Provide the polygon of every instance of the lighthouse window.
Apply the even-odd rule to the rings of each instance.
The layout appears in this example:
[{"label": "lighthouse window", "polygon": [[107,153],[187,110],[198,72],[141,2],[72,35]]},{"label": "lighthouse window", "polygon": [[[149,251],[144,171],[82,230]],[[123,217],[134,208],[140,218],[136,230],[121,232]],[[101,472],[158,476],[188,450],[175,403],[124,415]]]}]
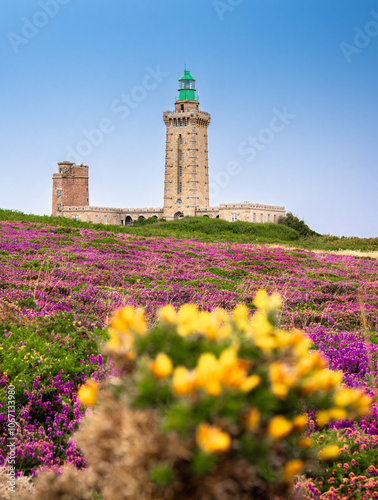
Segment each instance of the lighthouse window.
[{"label": "lighthouse window", "polygon": [[57,197],[60,198],[62,193],[62,191],[63,190],[59,189],[57,191]]}]

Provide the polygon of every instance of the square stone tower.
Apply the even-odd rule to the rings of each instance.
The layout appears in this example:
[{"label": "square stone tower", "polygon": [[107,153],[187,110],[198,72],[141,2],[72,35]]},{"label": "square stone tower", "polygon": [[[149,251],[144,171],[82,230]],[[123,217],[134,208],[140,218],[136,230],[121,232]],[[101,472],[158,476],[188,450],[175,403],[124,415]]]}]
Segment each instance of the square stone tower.
[{"label": "square stone tower", "polygon": [[54,216],[61,215],[61,211],[63,207],[71,206],[80,207],[89,205],[89,196],[88,185],[89,181],[88,166],[80,165],[66,161],[64,162],[58,163],[59,169],[59,173],[53,173],[52,215]]},{"label": "square stone tower", "polygon": [[184,75],[179,81],[179,94],[175,104],[175,111],[165,111],[163,117],[166,127],[166,148],[164,198],[163,217],[168,219],[179,218],[186,216],[195,216],[197,208],[204,208],[209,206],[208,148],[207,128],[210,123],[210,114],[199,110],[199,103],[194,80],[189,71],[185,70]]}]

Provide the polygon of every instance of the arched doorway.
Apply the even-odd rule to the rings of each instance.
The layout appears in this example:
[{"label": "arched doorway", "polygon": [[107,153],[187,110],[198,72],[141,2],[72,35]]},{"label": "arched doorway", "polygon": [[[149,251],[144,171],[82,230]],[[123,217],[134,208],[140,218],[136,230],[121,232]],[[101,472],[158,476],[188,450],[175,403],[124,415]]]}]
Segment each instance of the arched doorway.
[{"label": "arched doorway", "polygon": [[204,214],[203,217],[208,218],[210,217],[206,214]]},{"label": "arched doorway", "polygon": [[184,216],[182,212],[176,212],[174,215],[174,219],[182,219]]},{"label": "arched doorway", "polygon": [[133,221],[131,216],[127,216],[125,219],[125,225],[131,225]]},{"label": "arched doorway", "polygon": [[142,215],[141,214],[138,218],[139,221],[145,220],[145,217]]}]

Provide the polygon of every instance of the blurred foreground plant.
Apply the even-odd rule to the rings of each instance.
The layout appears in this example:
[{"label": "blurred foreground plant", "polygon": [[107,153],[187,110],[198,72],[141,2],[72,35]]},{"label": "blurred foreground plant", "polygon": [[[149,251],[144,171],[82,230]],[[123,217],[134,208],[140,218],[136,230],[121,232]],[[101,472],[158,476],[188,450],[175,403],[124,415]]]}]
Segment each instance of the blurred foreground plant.
[{"label": "blurred foreground plant", "polygon": [[[148,331],[143,309],[128,306],[115,312],[109,331],[110,338],[104,350],[120,367],[128,369],[129,375],[121,379],[113,379],[99,392],[96,382],[90,380],[79,391],[79,398],[85,404],[95,405],[93,411],[88,414],[78,435],[78,441],[90,465],[78,478],[84,494],[76,498],[88,498],[88,490],[100,491],[105,499],[223,499],[270,498],[271,493],[288,498],[292,479],[311,464],[315,456],[310,447],[311,441],[303,436],[307,421],[306,408],[316,408],[316,418],[320,427],[332,420],[357,417],[369,411],[370,399],[361,391],[341,387],[342,373],[329,370],[320,352],[310,352],[311,341],[298,330],[285,331],[277,327],[277,311],[282,303],[279,294],[269,296],[262,290],[256,294],[254,301],[257,311],[251,318],[245,305],[238,305],[231,314],[222,309],[200,312],[194,304],[183,305],[177,312],[170,304],[159,310],[159,322]],[[67,471],[55,481],[45,478],[39,482],[39,498],[63,498],[65,479],[72,489],[73,473]],[[320,459],[328,460],[337,456],[340,450],[334,445],[320,453]]]}]

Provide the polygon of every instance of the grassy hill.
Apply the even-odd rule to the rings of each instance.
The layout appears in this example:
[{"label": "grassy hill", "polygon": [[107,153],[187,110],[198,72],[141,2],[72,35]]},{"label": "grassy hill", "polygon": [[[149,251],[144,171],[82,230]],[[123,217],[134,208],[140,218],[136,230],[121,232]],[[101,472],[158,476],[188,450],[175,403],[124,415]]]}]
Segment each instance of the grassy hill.
[{"label": "grassy hill", "polygon": [[253,223],[238,221],[232,223],[219,219],[212,219],[204,217],[186,217],[180,220],[169,221],[152,219],[135,222],[133,226],[118,226],[89,223],[67,218],[27,214],[17,211],[0,209],[0,220],[17,221],[33,223],[39,223],[66,228],[87,228],[115,233],[124,233],[145,236],[172,237],[181,239],[190,238],[197,238],[203,241],[228,241],[238,243],[261,243],[280,244],[293,247],[326,250],[349,250],[372,251],[378,250],[378,238],[339,237],[328,235],[319,235],[302,238],[297,231],[286,226],[272,223]]}]

